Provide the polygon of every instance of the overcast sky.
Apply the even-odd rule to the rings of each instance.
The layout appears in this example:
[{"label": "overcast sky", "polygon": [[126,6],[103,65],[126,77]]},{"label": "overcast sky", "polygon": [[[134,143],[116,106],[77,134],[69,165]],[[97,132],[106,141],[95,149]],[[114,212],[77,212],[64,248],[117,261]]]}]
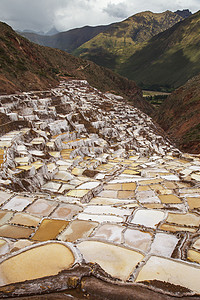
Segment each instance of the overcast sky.
[{"label": "overcast sky", "polygon": [[179,9],[189,9],[194,13],[200,9],[200,0],[146,0],[148,1],[142,0],[0,0],[0,21],[6,22],[14,28],[22,30],[26,29],[30,29],[38,31],[47,31],[54,26],[60,31],[64,31],[70,29],[87,25],[92,25],[107,24],[120,21],[136,13],[143,11],[150,10],[154,12],[162,12],[168,10],[175,11]]}]

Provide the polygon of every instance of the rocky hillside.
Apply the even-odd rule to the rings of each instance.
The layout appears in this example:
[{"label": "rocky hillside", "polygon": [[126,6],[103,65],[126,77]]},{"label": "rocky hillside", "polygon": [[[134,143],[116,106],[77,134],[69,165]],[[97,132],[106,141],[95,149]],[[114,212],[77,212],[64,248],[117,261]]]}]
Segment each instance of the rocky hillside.
[{"label": "rocky hillside", "polygon": [[136,50],[140,49],[144,45],[140,43],[145,42],[155,35],[171,27],[175,24],[184,18],[177,14],[170,11],[167,11],[163,13],[154,13],[147,11],[132,16],[122,22],[117,23],[110,25],[105,32],[101,33],[77,49],[74,53],[76,55],[91,60],[100,65],[108,67],[114,70],[118,70],[120,65],[126,61]]},{"label": "rocky hillside", "polygon": [[200,72],[200,53],[199,49],[200,41],[200,11],[195,14],[162,33],[152,38],[145,46],[142,50],[135,53],[129,59],[120,69],[120,73],[125,75],[130,79],[135,80],[141,87],[146,88],[155,89],[172,90],[186,83],[186,81],[196,75]]},{"label": "rocky hillside", "polygon": [[168,134],[175,140],[178,145],[182,150],[195,153],[199,153],[200,145],[200,74],[190,80],[184,85],[171,94],[161,107],[158,113],[157,121]]},{"label": "rocky hillside", "polygon": [[97,26],[93,27],[89,26],[85,26],[81,28],[78,28],[63,32],[60,32],[56,34],[49,36],[51,35],[40,35],[36,33],[24,32],[20,32],[19,34],[25,37],[29,40],[35,43],[43,46],[47,46],[60,49],[61,50],[66,51],[70,53],[77,48],[86,42],[93,38],[100,33],[106,30],[108,27],[107,25],[103,25],[101,26]]},{"label": "rocky hillside", "polygon": [[187,9],[183,10],[177,10],[175,13],[183,17],[184,18],[186,18],[192,15],[192,13],[188,10],[190,9]]},{"label": "rocky hillside", "polygon": [[103,91],[111,91],[124,96],[126,99],[131,100],[133,104],[147,112],[151,112],[151,106],[142,99],[142,93],[135,83],[114,73],[107,69],[98,66],[91,62],[85,61],[79,58],[74,57],[67,53],[59,50],[40,46],[32,43],[14,32],[10,26],[0,22],[0,93],[13,93],[17,91],[23,91],[39,89],[45,89],[53,85],[53,86],[57,85],[61,78],[75,78],[86,79],[90,84]]}]

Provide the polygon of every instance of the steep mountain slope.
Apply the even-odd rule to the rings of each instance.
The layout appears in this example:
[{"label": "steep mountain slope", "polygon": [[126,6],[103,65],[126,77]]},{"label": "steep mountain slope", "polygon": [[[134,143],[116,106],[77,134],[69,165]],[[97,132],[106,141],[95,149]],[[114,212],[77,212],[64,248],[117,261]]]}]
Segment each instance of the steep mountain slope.
[{"label": "steep mountain slope", "polygon": [[66,51],[70,53],[77,48],[100,33],[106,30],[108,27],[107,25],[103,26],[90,27],[92,26],[85,26],[81,28],[78,28],[63,32],[58,33],[54,35],[41,35],[34,33],[23,32],[19,32],[19,34],[25,37],[29,40],[40,45],[47,46],[60,49],[61,50]]},{"label": "steep mountain slope", "polygon": [[38,89],[43,89],[57,85],[61,78],[72,77],[82,79],[86,79],[89,83],[102,91],[111,91],[124,96],[138,107],[147,112],[151,112],[152,108],[147,102],[143,100],[141,91],[134,82],[128,80],[118,75],[107,69],[98,66],[91,62],[85,61],[79,58],[74,57],[63,51],[37,45],[30,42],[13,31],[12,28],[4,23],[0,23],[0,93],[13,93],[16,91],[22,91]]},{"label": "steep mountain slope", "polygon": [[195,153],[199,153],[200,145],[200,74],[187,82],[186,84],[175,91],[168,97],[160,108],[157,117],[157,121],[168,134],[175,140],[178,145],[182,150]]},{"label": "steep mountain slope", "polygon": [[55,35],[61,32],[57,30],[56,27],[52,27],[45,35],[50,36]]},{"label": "steep mountain slope", "polygon": [[192,13],[188,10],[190,9],[187,9],[183,10],[177,10],[175,13],[183,17],[184,18],[186,18],[192,15]]},{"label": "steep mountain slope", "polygon": [[162,33],[152,38],[142,50],[135,53],[129,59],[120,69],[120,74],[127,76],[130,79],[135,80],[141,87],[154,89],[162,88],[166,90],[176,88],[182,85],[189,79],[196,75],[200,72],[200,53],[199,49],[200,43],[200,11],[195,14]]},{"label": "steep mountain slope", "polygon": [[183,19],[182,17],[175,13],[168,11],[161,13],[154,13],[147,11],[135,15],[130,17],[122,22],[117,23],[110,25],[105,32],[101,33],[77,49],[74,53],[75,55],[91,60],[100,65],[105,66],[117,71],[120,64],[124,63],[136,50],[141,49],[142,43],[148,40],[155,35],[171,27],[175,24]]}]

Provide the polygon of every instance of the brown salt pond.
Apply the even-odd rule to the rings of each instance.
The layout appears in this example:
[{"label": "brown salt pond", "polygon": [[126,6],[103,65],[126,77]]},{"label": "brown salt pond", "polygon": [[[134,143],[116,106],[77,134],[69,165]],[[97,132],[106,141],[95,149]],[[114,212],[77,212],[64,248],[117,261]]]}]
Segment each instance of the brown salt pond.
[{"label": "brown salt pond", "polygon": [[15,255],[3,261],[0,265],[0,286],[12,283],[25,281],[58,274],[60,271],[68,269],[74,264],[75,260],[74,254],[72,252],[68,247],[62,244],[58,243],[51,243],[47,244],[41,245]]}]

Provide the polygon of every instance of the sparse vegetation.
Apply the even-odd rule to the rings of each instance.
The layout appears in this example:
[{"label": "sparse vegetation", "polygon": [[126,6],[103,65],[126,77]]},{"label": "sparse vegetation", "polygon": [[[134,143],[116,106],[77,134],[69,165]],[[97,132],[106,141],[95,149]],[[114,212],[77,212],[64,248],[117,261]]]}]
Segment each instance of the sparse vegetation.
[{"label": "sparse vegetation", "polygon": [[143,100],[141,91],[134,82],[114,73],[110,70],[96,65],[92,62],[87,62],[80,58],[76,58],[65,52],[60,50],[41,46],[34,44],[17,34],[6,24],[0,22],[0,81],[1,79],[0,93],[12,93],[21,90],[45,89],[58,84],[61,78],[69,78],[86,79],[90,84],[104,92],[112,90],[113,92],[123,96],[127,99],[130,99],[134,105],[140,108],[146,112],[152,112],[153,110],[150,104]]},{"label": "sparse vegetation", "polygon": [[191,130],[187,132],[183,137],[183,143],[185,144],[197,142],[200,144],[200,123],[195,126],[189,129]]},{"label": "sparse vegetation", "polygon": [[141,49],[145,46],[147,41],[153,36],[163,31],[172,26],[184,18],[176,14],[169,11],[163,13],[157,14],[148,11],[148,12],[139,13],[121,22],[110,25],[106,31],[99,34],[75,50],[73,54],[93,61],[103,66],[108,67],[115,71],[120,72],[121,68],[121,65],[125,63],[135,52]]},{"label": "sparse vegetation", "polygon": [[145,99],[147,101],[152,104],[155,108],[158,108],[165,100],[169,95],[168,93],[157,92],[153,91],[143,91],[143,96]]},{"label": "sparse vegetation", "polygon": [[199,153],[200,141],[200,74],[190,80],[183,86],[178,89],[169,96],[162,104],[157,112],[156,120],[161,126],[174,140],[181,149],[188,152]]},{"label": "sparse vegetation", "polygon": [[52,36],[48,36],[40,35],[33,33],[26,32],[22,32],[18,33],[25,37],[31,41],[35,43],[43,46],[47,46],[59,49],[67,52],[70,53],[76,49],[78,47],[86,42],[91,39],[98,34],[106,30],[108,26],[106,25],[102,25],[104,26],[97,26],[95,27],[87,26],[80,28],[73,29],[65,32],[61,32],[56,34]]},{"label": "sparse vegetation", "polygon": [[157,90],[169,92],[184,84],[189,79],[196,75],[200,72],[200,54],[199,50],[200,38],[200,12],[197,13],[188,18],[183,21],[178,23],[171,28],[153,37],[141,50],[134,53],[120,68],[119,73],[126,76],[130,79],[135,80],[136,82],[141,88],[146,89]]}]

